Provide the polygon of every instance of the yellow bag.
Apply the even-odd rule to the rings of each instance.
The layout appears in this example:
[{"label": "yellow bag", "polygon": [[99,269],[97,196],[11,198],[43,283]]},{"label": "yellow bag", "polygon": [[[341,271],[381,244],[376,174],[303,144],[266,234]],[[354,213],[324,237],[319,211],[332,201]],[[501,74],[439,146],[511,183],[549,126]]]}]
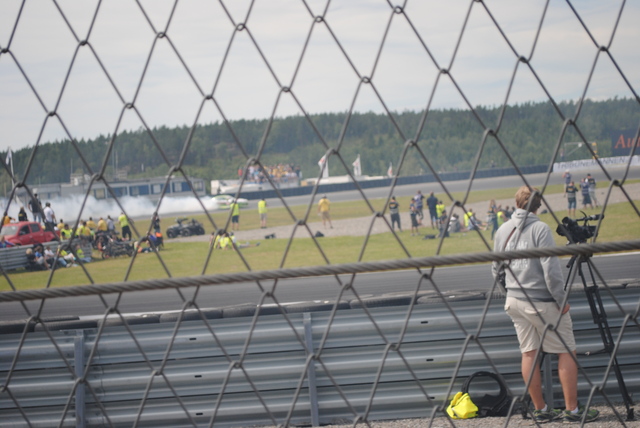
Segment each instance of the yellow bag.
[{"label": "yellow bag", "polygon": [[447,409],[447,412],[452,419],[464,419],[473,418],[477,416],[478,408],[472,401],[468,393],[458,392],[451,401],[451,402]]}]

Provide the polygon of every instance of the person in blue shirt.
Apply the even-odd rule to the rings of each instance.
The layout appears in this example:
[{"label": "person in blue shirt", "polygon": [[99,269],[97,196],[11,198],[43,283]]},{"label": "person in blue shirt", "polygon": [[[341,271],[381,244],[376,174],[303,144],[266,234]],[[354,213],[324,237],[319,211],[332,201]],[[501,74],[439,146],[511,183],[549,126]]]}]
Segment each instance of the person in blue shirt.
[{"label": "person in blue shirt", "polygon": [[5,236],[0,236],[0,248],[5,248],[12,247],[16,244],[14,244],[8,241],[6,241]]}]

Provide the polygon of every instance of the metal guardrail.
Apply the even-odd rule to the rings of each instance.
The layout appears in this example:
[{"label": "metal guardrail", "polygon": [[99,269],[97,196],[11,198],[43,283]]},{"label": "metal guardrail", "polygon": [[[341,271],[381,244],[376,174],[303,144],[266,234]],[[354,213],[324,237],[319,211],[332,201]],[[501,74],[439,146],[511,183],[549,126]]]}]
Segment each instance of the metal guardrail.
[{"label": "metal guardrail", "polygon": [[[140,349],[124,326],[106,326],[96,345],[97,329],[51,331],[57,349],[43,331],[27,334],[10,378],[9,371],[14,362],[21,336],[17,334],[0,335],[0,375],[9,392],[0,393],[0,425],[21,426],[133,426],[146,391],[152,381],[137,426],[177,426],[210,424],[217,400],[221,399],[214,427],[280,424],[291,411],[291,424],[324,424],[345,418],[353,419],[352,409],[364,413],[387,344],[363,309],[337,310],[318,360],[305,371],[308,355],[303,344],[311,344],[316,353],[330,319],[330,312],[288,314],[291,325],[280,315],[260,316],[255,328],[251,329],[252,317],[207,319],[216,339],[201,320],[182,321],[160,377],[152,374],[161,367],[175,328],[175,322],[130,325]],[[458,373],[454,374],[466,337],[443,304],[421,304],[414,307],[400,345],[404,360],[391,351],[380,376],[368,420],[429,416],[433,406],[445,404],[451,378],[455,377],[454,393],[466,377],[476,371],[492,369],[480,347],[472,341],[464,353]],[[502,309],[504,299],[493,298],[479,338],[483,348],[516,395],[523,393],[518,346],[511,322]],[[583,293],[575,293],[570,297],[579,355],[603,348]],[[630,394],[640,392],[640,330],[628,327],[617,353]],[[390,342],[397,341],[407,315],[408,305],[369,309],[382,333]],[[458,319],[470,335],[476,332],[484,301],[450,301]],[[581,366],[594,382],[600,382],[609,360],[608,354],[578,357]],[[625,312],[633,313],[638,304],[639,288],[614,290],[616,297],[623,305]],[[601,293],[614,336],[619,332],[623,317],[607,293]],[[606,395],[620,401],[615,378],[612,374],[605,387]],[[74,390],[77,378],[84,372],[90,352],[95,346],[95,353],[86,373],[87,388],[82,383]],[[580,399],[586,402],[589,386],[581,375]],[[246,346],[247,351],[241,365],[246,372],[230,369],[239,360]],[[294,392],[302,378],[304,382],[303,391],[294,406]],[[276,421],[271,420],[253,388],[257,391]],[[561,391],[558,385],[554,391],[555,399],[561,400]],[[63,411],[68,402],[71,408],[63,418]],[[407,365],[422,385],[417,385]],[[349,401],[348,406],[335,385]],[[421,388],[427,392],[432,401],[428,400]]]},{"label": "metal guardrail", "polygon": [[[27,267],[26,249],[35,247],[32,245],[20,245],[12,247],[0,249],[0,267],[5,271],[15,270]],[[49,248],[55,253],[60,243],[57,240],[41,244],[46,248]],[[92,248],[90,244],[83,244],[82,248],[85,254],[91,254]]]},{"label": "metal guardrail", "polygon": [[[12,247],[0,249],[0,267],[6,271],[14,270],[27,267],[26,248],[33,248],[32,244],[23,246],[21,245]],[[51,242],[41,244],[55,252],[58,245],[58,241],[53,241]]]}]

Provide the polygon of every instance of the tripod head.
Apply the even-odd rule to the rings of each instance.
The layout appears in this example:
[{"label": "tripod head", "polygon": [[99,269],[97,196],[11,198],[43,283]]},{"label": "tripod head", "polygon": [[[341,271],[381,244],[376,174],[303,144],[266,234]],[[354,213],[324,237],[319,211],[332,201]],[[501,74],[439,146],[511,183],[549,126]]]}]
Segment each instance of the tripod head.
[{"label": "tripod head", "polygon": [[[604,215],[596,214],[589,216],[582,212],[584,218],[576,219],[572,219],[568,217],[564,217],[561,224],[556,228],[556,232],[558,235],[567,237],[571,243],[586,243],[588,239],[595,236],[596,226],[587,225],[589,221],[597,221],[604,217]],[[583,221],[582,225],[578,224]]]}]

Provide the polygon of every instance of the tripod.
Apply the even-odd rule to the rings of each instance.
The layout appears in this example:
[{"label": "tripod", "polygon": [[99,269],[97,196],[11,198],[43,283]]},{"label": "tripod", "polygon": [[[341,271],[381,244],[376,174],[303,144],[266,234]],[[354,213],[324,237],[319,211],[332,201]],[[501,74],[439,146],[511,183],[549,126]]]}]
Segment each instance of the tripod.
[{"label": "tripod", "polygon": [[[571,258],[567,265],[569,269],[565,286],[565,291],[569,284],[573,271],[577,265],[578,274],[581,279],[588,301],[593,319],[598,328],[604,348],[594,352],[585,352],[586,356],[607,353],[612,357],[614,371],[618,384],[627,412],[627,420],[634,420],[634,409],[631,407],[633,403],[630,397],[616,356],[612,355],[614,348],[614,344],[603,303],[594,277],[590,255],[576,255]],[[591,280],[591,286],[587,283],[582,266],[583,264],[587,266]]]}]

